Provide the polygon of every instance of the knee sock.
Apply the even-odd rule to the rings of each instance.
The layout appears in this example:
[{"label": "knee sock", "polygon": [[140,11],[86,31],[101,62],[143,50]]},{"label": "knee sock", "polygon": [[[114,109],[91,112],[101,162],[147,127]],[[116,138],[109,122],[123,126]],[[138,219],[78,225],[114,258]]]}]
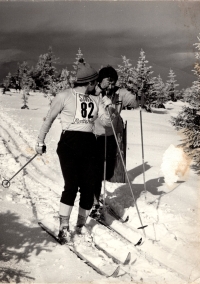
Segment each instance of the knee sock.
[{"label": "knee sock", "polygon": [[60,232],[65,226],[69,231],[69,220],[70,216],[64,216],[60,215],[60,230],[59,228]]},{"label": "knee sock", "polygon": [[77,223],[76,226],[80,228],[84,226],[86,222],[87,219],[88,218],[81,215],[78,215]]}]

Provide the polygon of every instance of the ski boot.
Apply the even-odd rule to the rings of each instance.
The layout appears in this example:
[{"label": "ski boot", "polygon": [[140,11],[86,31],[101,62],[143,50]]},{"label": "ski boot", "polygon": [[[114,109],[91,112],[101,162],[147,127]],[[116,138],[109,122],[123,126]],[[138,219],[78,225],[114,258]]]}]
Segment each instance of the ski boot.
[{"label": "ski boot", "polygon": [[69,226],[63,226],[62,229],[59,230],[58,238],[60,242],[62,245],[69,242],[70,241],[70,237]]},{"label": "ski boot", "polygon": [[100,208],[101,210],[100,206],[101,208],[100,204],[94,204],[91,210],[89,215],[90,217],[98,220],[100,217],[101,213],[100,210],[101,212]]},{"label": "ski boot", "polygon": [[78,215],[77,223],[76,226],[75,230],[77,234],[81,234],[84,226],[85,226],[85,224],[87,219],[88,218],[81,215]]}]

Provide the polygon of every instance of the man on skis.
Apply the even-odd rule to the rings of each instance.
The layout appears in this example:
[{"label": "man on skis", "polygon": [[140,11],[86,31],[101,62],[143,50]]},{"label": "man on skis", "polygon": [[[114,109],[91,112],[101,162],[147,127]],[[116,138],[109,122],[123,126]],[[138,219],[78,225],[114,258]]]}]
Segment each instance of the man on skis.
[{"label": "man on skis", "polygon": [[[98,85],[96,88],[96,94],[101,93],[103,97],[107,97],[111,100],[112,104],[109,108],[112,112],[111,118],[116,133],[119,133],[123,127],[123,121],[120,116],[121,110],[125,107],[135,108],[138,106],[136,96],[132,93],[126,89],[117,87],[116,83],[118,79],[118,75],[115,69],[111,66],[107,66],[102,68],[99,72]],[[98,117],[95,123],[94,132],[96,136],[97,141],[96,160],[96,174],[95,193],[94,208],[99,203],[99,199],[101,192],[102,181],[104,178],[104,171],[105,149],[105,135],[106,137],[106,180],[110,180],[114,174],[116,159],[117,150],[117,146],[113,131],[111,126],[104,126]]]}]

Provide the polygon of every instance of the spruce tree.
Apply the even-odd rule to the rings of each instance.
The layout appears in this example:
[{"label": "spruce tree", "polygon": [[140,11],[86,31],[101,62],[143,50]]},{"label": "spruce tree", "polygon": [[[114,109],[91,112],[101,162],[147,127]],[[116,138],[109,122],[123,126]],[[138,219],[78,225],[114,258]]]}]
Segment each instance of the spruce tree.
[{"label": "spruce tree", "polygon": [[[70,86],[70,72],[66,69],[68,68],[64,68],[56,79],[53,81],[52,82],[49,87],[49,93],[54,96],[58,93],[58,92],[63,91],[69,88]],[[53,98],[52,97],[51,99],[49,95],[50,103],[51,102]]]},{"label": "spruce tree", "polygon": [[191,155],[198,166],[200,165],[200,39],[198,36],[199,43],[194,44],[198,50],[195,54],[196,60],[193,71],[196,77],[196,81],[194,81],[191,87],[185,91],[185,96],[187,103],[182,109],[179,113],[177,117],[172,117],[171,120],[172,125],[178,130],[182,129],[186,136],[186,143],[185,150]]},{"label": "spruce tree", "polygon": [[79,61],[81,58],[84,59],[83,54],[80,48],[79,47],[78,52],[76,55],[75,61],[76,60],[73,65],[74,71],[71,71],[72,74],[76,74],[78,66]]},{"label": "spruce tree", "polygon": [[177,80],[175,80],[176,75],[175,74],[173,70],[171,69],[170,69],[168,77],[169,78],[166,82],[166,93],[167,93],[169,97],[169,101],[170,99],[175,102],[176,100],[177,102],[176,95],[176,90],[175,90],[178,85],[179,87],[179,84],[176,84]]},{"label": "spruce tree", "polygon": [[61,91],[68,89],[70,86],[70,72],[66,69],[68,68],[63,68],[65,69],[62,69],[61,73],[58,79],[58,84],[57,82],[58,89],[59,91],[63,90]]},{"label": "spruce tree", "polygon": [[22,87],[23,92],[29,93],[32,88],[34,82],[32,76],[32,72],[28,65],[29,64],[25,61],[21,64],[19,64],[18,71],[18,76],[20,83],[21,89]]},{"label": "spruce tree", "polygon": [[136,69],[137,75],[138,87],[138,91],[142,96],[142,107],[144,107],[147,111],[151,111],[151,104],[154,100],[152,96],[153,87],[152,87],[154,83],[154,77],[153,79],[151,75],[152,75],[153,71],[151,70],[152,66],[147,66],[148,62],[148,60],[146,60],[146,56],[144,51],[141,48],[140,54],[137,65]]},{"label": "spruce tree", "polygon": [[11,81],[12,77],[11,73],[9,72],[5,79],[3,81],[3,94],[5,94],[5,92],[11,90],[9,89],[11,85]]},{"label": "spruce tree", "polygon": [[20,81],[20,85],[22,90],[22,98],[23,106],[20,108],[24,109],[27,108],[28,110],[28,96],[33,86],[34,82],[34,81],[32,77],[32,69],[30,69],[27,62],[25,60],[24,62],[18,65],[18,77]]},{"label": "spruce tree", "polygon": [[80,48],[79,47],[78,52],[76,55],[75,61],[73,65],[74,70],[70,72],[69,77],[69,82],[71,87],[73,87],[75,80],[76,82],[76,77],[78,66],[79,60],[82,58],[84,61],[85,62],[83,55],[83,54]]},{"label": "spruce tree", "polygon": [[20,93],[21,87],[21,82],[20,73],[20,69],[19,68],[20,64],[18,62],[18,67],[16,73],[15,71],[13,78],[14,76],[14,81],[16,92],[18,89]]},{"label": "spruce tree", "polygon": [[118,83],[121,88],[127,88],[129,78],[134,76],[134,71],[135,71],[130,62],[130,59],[127,59],[126,56],[122,56],[122,65],[118,65],[117,71],[119,76]]},{"label": "spruce tree", "polygon": [[151,95],[152,105],[153,106],[157,108],[165,108],[164,103],[166,103],[168,100],[165,89],[165,85],[160,75],[157,75],[159,76],[154,78],[154,83],[152,87]]},{"label": "spruce tree", "polygon": [[51,88],[51,87],[56,80],[56,68],[53,64],[57,63],[57,59],[54,54],[51,47],[49,47],[49,49],[47,53],[40,55],[34,71],[33,77],[35,81],[36,87],[44,93],[48,93]]}]

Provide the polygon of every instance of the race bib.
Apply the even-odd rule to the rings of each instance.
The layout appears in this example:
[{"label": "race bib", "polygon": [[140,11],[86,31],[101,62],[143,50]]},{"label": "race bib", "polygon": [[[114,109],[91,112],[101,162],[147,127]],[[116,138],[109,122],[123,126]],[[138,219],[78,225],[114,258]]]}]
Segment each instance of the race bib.
[{"label": "race bib", "polygon": [[76,108],[73,124],[88,124],[94,121],[94,120],[97,115],[97,107],[95,102],[88,96],[78,93],[76,93]]}]

